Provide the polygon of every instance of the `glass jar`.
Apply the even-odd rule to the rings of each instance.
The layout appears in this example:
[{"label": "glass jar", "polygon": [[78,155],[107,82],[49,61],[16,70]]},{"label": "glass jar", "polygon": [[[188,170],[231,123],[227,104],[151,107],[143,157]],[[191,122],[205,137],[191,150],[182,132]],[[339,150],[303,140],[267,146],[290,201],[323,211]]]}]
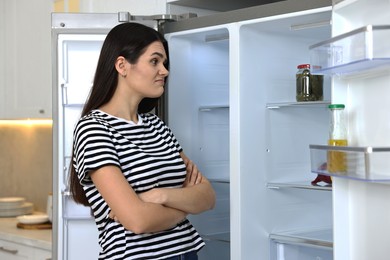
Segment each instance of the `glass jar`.
[{"label": "glass jar", "polygon": [[[328,144],[330,146],[348,146],[347,135],[347,129],[346,125],[344,112],[345,106],[344,104],[329,104],[330,114],[330,124]],[[346,161],[346,156],[345,152],[333,151],[329,151],[327,161],[327,168],[329,172],[346,172],[347,168]]]},{"label": "glass jar", "polygon": [[323,75],[315,75],[311,74],[310,69],[310,64],[302,64],[297,66],[298,70],[296,74],[296,99],[298,102],[305,101],[319,101],[323,100]]}]

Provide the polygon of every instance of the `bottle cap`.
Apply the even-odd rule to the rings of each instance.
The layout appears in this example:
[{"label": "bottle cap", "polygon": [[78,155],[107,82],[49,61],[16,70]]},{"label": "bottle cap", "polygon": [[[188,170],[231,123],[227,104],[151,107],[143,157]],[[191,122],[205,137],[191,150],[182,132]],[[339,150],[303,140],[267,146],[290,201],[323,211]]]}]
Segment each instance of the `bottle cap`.
[{"label": "bottle cap", "polygon": [[343,108],[341,109],[345,108],[345,105],[343,104],[330,104],[328,107],[328,108],[333,109],[340,109]]},{"label": "bottle cap", "polygon": [[307,68],[310,69],[310,64],[301,64],[296,67],[299,69]]}]

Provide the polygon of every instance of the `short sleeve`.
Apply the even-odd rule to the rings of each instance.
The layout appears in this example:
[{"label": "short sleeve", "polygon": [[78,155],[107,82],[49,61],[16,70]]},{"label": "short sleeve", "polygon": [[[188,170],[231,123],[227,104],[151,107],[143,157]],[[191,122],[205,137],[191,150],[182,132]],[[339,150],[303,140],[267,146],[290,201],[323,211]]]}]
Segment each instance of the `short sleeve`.
[{"label": "short sleeve", "polygon": [[94,119],[90,118],[90,119],[81,119],[76,126],[74,133],[74,141],[73,145],[74,151],[73,163],[81,184],[84,186],[91,186],[92,181],[89,175],[90,171],[96,170],[104,166],[113,165],[120,167],[119,159],[112,139],[112,135],[108,128],[108,127]]}]

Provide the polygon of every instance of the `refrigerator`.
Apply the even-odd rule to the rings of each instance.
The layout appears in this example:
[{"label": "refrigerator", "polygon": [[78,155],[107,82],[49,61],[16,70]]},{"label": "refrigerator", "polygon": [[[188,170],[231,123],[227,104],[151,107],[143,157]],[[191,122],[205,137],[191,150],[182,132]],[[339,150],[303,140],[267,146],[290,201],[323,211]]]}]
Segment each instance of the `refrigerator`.
[{"label": "refrigerator", "polygon": [[[211,182],[216,192],[216,206],[213,210],[189,217],[207,244],[199,253],[199,259],[238,260],[243,259],[308,260],[385,259],[389,215],[390,211],[385,199],[390,190],[386,184],[387,178],[362,178],[332,175],[333,187],[323,183],[311,184],[318,174],[331,175],[325,170],[318,170],[318,164],[326,160],[326,154],[332,147],[326,146],[329,126],[328,104],[341,102],[346,105],[350,146],[343,152],[353,155],[354,162],[384,169],[387,165],[385,158],[388,132],[386,96],[389,76],[386,66],[389,55],[385,50],[386,29],[381,29],[378,46],[381,57],[366,71],[364,65],[356,71],[348,64],[336,64],[330,63],[356,43],[349,36],[354,29],[389,23],[389,2],[385,0],[371,0],[290,0],[200,17],[189,14],[181,15],[132,16],[127,12],[100,14],[89,14],[54,13],[52,18],[53,80],[53,239],[53,259],[96,259],[99,251],[96,227],[88,208],[74,204],[69,193],[67,183],[72,141],[72,132],[90,88],[100,48],[107,32],[118,23],[129,21],[144,23],[164,33],[169,45],[170,73],[162,102],[156,112],[171,128],[184,150]],[[295,102],[297,65],[306,63],[321,66],[315,73],[324,75],[324,97],[323,101]],[[362,159],[362,154],[372,154],[373,160]],[[375,17],[366,14],[366,10],[375,13]],[[341,45],[338,37],[347,39]],[[338,68],[346,68],[347,74]],[[379,120],[372,114],[380,116]]]}]

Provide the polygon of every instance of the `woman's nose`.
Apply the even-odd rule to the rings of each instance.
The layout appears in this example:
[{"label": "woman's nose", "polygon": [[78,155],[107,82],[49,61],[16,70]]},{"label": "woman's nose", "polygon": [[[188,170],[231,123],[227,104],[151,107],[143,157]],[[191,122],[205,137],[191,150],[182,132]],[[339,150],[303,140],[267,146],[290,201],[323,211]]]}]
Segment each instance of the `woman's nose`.
[{"label": "woman's nose", "polygon": [[161,69],[160,70],[160,74],[163,75],[168,76],[169,72],[165,66],[163,65]]}]

